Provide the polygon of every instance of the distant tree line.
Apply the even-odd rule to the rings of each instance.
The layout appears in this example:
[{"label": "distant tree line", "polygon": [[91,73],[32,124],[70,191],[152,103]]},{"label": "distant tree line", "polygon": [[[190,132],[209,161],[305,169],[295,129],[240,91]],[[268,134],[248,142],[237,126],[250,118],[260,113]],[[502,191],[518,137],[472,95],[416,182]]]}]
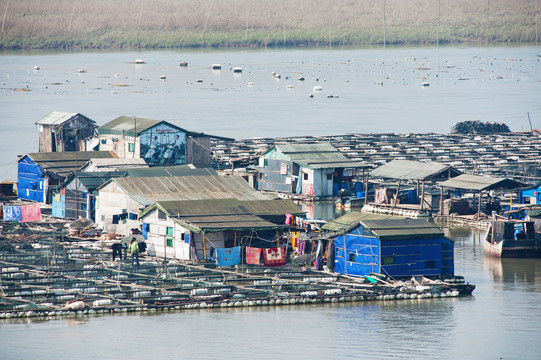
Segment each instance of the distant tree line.
[{"label": "distant tree line", "polygon": [[473,121],[466,121],[460,122],[454,125],[451,131],[452,134],[483,134],[500,133],[504,133],[511,132],[509,126],[503,123],[498,123],[482,122],[478,120]]}]

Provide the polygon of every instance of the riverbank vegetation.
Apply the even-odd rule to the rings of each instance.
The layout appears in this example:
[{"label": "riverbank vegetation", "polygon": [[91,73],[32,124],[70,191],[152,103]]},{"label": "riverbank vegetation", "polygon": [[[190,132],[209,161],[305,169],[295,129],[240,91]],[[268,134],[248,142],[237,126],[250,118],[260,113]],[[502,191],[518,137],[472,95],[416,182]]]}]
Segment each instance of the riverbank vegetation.
[{"label": "riverbank vegetation", "polygon": [[539,0],[488,0],[482,1],[460,0],[335,0],[328,3],[306,0],[109,0],[0,0],[0,14],[2,21],[0,46],[11,49],[34,48],[151,48],[273,46],[335,46],[348,45],[357,46],[390,44],[495,43],[509,42],[520,43],[534,43],[538,40]]}]

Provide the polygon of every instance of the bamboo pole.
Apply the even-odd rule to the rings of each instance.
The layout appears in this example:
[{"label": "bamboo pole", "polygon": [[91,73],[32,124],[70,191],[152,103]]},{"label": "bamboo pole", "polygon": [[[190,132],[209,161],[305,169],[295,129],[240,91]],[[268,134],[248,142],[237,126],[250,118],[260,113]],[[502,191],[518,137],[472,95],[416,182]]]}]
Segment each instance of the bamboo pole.
[{"label": "bamboo pole", "polygon": [[207,257],[206,254],[206,240],[205,233],[203,233],[203,245],[204,255],[204,259],[205,261]]},{"label": "bamboo pole", "polygon": [[478,218],[479,220],[481,209],[481,199],[482,191],[479,191],[478,202]]},{"label": "bamboo pole", "polygon": [[277,246],[279,249],[280,245],[279,231],[277,228],[276,232],[277,240]]}]

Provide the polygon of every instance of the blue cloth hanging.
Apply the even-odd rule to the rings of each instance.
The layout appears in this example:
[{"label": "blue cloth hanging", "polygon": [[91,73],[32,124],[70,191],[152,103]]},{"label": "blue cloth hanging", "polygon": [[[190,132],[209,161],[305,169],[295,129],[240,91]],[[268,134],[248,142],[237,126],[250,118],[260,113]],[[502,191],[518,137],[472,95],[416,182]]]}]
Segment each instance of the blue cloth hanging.
[{"label": "blue cloth hanging", "polygon": [[3,209],[3,220],[6,221],[15,221],[20,222],[22,218],[20,206],[4,206]]},{"label": "blue cloth hanging", "polygon": [[219,248],[215,249],[216,259],[216,264],[219,266],[231,266],[236,265],[241,263],[241,246],[229,248]]}]

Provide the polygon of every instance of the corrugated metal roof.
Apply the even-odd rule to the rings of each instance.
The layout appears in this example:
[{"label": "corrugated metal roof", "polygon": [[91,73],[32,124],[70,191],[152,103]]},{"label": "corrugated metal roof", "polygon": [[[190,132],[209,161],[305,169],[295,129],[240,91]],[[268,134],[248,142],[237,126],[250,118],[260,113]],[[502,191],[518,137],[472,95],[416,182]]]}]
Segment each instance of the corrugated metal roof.
[{"label": "corrugated metal roof", "polygon": [[78,113],[73,113],[54,111],[45,117],[37,121],[36,124],[41,125],[60,125],[70,120],[74,117],[78,115],[86,119],[90,122],[95,123],[94,121],[85,116]]},{"label": "corrugated metal roof", "polygon": [[231,198],[227,199],[190,200],[182,201],[162,201],[144,211],[140,216],[143,216],[154,208],[158,208],[166,213],[178,223],[196,232],[210,232],[226,230],[239,230],[244,231],[254,229],[272,229],[285,227],[281,224],[274,224],[259,217],[253,214],[243,205],[245,203],[236,199]]},{"label": "corrugated metal roof", "polygon": [[210,137],[225,140],[233,140],[233,139],[201,133],[199,132],[189,131],[164,120],[156,120],[138,117],[128,116],[121,116],[99,127],[97,132],[100,134],[109,134],[130,136],[134,136],[134,130],[137,131],[137,135],[144,131],[161,123],[164,123],[192,136],[203,137]]},{"label": "corrugated metal roof", "polygon": [[211,215],[229,215],[250,214],[250,212],[243,206],[239,200],[232,198],[228,198],[224,199],[189,200],[179,201],[161,201],[157,203],[158,207],[170,216],[177,217]]},{"label": "corrugated metal roof", "polygon": [[126,176],[126,171],[112,171],[108,172],[77,172],[77,180],[86,187],[88,191],[92,192],[105,183],[110,179],[116,177],[122,177]]},{"label": "corrugated metal roof", "polygon": [[219,215],[215,216],[208,216],[173,218],[173,220],[183,226],[197,233],[203,232],[234,231],[267,230],[283,228],[283,225],[277,225],[252,215]]},{"label": "corrugated metal roof", "polygon": [[217,175],[216,170],[211,168],[193,168],[188,165],[176,165],[178,166],[173,166],[155,167],[147,168],[127,169],[128,176],[133,177],[152,177],[175,176],[182,176]]},{"label": "corrugated metal roof", "polygon": [[463,174],[451,179],[439,183],[440,186],[450,188],[479,191],[499,188],[512,189],[523,186],[523,184],[515,180],[504,178],[490,177],[476,176],[478,175]]},{"label": "corrugated metal roof", "polygon": [[102,158],[98,159],[92,159],[88,162],[91,163],[98,168],[103,168],[112,167],[117,168],[135,166],[148,168],[148,164],[146,162],[143,158]]},{"label": "corrugated metal roof", "polygon": [[26,155],[46,171],[61,176],[66,176],[82,167],[84,165],[92,158],[113,158],[114,156],[110,151],[88,151],[86,152],[46,152],[30,153]]},{"label": "corrugated metal roof", "polygon": [[315,169],[325,168],[348,167],[354,168],[359,167],[368,167],[369,165],[363,162],[350,160],[333,146],[329,143],[317,143],[313,144],[279,144],[275,145],[276,148],[288,157],[294,162],[308,168]]},{"label": "corrugated metal roof", "polygon": [[256,215],[267,216],[278,215],[291,214],[298,215],[306,213],[300,209],[298,205],[291,200],[287,199],[280,199],[278,200],[264,200],[242,201],[242,205],[251,213]]},{"label": "corrugated metal roof", "polygon": [[[165,121],[161,120],[155,120],[138,117],[128,116],[121,116],[103,125],[98,128],[98,134],[113,134],[122,135],[123,133],[127,136],[134,136],[134,130],[136,130],[138,134],[148,129]],[[168,125],[181,129],[176,126],[167,122]]]},{"label": "corrugated metal roof", "polygon": [[360,223],[363,227],[370,230],[381,240],[390,240],[414,238],[424,238],[439,237],[443,236],[443,232],[436,226],[426,220],[422,219],[398,218],[390,218],[382,220],[371,220],[369,219],[361,220]]},{"label": "corrugated metal roof", "polygon": [[234,198],[240,200],[269,200],[266,196],[256,191],[240,176],[226,176],[211,175],[207,176],[179,176],[175,177],[117,178],[112,180],[126,192],[132,198],[144,205],[150,205],[155,202],[173,200],[196,200],[215,199]]},{"label": "corrugated metal roof", "polygon": [[368,213],[364,213],[357,211],[352,211],[323,225],[322,229],[329,231],[346,232],[354,228],[359,225],[361,220],[380,220],[392,218],[397,218],[390,215],[384,215]]},{"label": "corrugated metal roof", "polygon": [[394,160],[370,172],[370,176],[376,178],[387,178],[409,180],[426,180],[430,178],[435,177],[441,174],[447,176],[447,173],[450,173],[451,177],[460,174],[460,172],[448,165],[432,162],[429,163],[406,160]]}]

